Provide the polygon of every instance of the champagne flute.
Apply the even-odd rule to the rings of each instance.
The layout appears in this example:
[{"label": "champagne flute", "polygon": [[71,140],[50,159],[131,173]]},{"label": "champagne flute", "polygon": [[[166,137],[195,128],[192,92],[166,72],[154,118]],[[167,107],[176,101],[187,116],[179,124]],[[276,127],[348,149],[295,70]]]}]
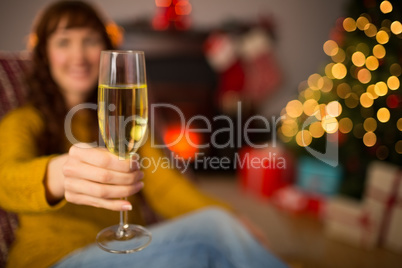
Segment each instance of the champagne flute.
[{"label": "champagne flute", "polygon": [[[110,152],[116,155],[121,159],[128,159],[132,157],[143,142],[146,132],[148,116],[147,87],[145,65],[145,57],[143,51],[120,51],[101,51],[98,93],[98,115],[100,131],[107,148]],[[127,215],[127,211],[120,211],[120,224],[108,227],[99,232],[96,239],[99,247],[107,252],[116,253],[130,253],[142,250],[151,242],[152,236],[150,232],[141,226],[128,223]]]}]

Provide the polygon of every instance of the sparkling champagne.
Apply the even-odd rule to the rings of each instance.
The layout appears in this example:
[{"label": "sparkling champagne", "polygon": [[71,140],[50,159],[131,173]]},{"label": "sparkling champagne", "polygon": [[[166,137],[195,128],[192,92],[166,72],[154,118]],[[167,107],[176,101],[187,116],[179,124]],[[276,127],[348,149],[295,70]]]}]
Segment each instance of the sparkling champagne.
[{"label": "sparkling champagne", "polygon": [[141,145],[145,136],[146,132],[148,118],[147,95],[147,85],[121,85],[115,86],[99,85],[98,92],[98,114],[100,130],[104,141],[109,151],[123,159],[129,158],[131,154],[134,154]]}]

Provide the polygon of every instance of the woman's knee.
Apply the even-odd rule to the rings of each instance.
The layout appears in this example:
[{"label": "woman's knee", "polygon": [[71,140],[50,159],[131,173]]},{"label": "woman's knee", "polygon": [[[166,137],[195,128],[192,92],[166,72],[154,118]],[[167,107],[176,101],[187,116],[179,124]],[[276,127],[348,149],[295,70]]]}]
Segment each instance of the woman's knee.
[{"label": "woman's knee", "polygon": [[197,214],[200,219],[204,222],[204,220],[206,224],[221,225],[226,225],[232,224],[236,222],[232,214],[228,211],[222,208],[216,206],[212,206],[210,207],[204,208],[200,210]]}]

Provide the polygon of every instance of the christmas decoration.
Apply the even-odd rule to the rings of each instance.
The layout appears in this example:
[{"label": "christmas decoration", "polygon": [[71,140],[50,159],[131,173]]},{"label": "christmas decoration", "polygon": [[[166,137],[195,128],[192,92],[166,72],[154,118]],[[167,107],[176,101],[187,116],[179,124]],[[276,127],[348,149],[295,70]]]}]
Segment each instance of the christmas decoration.
[{"label": "christmas decoration", "polygon": [[400,228],[402,221],[401,205],[402,203],[402,170],[397,166],[379,161],[374,161],[369,165],[367,175],[367,182],[362,202],[350,198],[342,197],[337,197],[328,201],[325,217],[325,229],[328,236],[348,242],[358,246],[369,248],[380,245],[393,251],[402,253],[402,233]]},{"label": "christmas decoration", "polygon": [[202,138],[200,134],[196,132],[192,132],[187,130],[188,129],[183,129],[181,125],[174,125],[167,127],[164,133],[163,140],[166,145],[169,149],[171,151],[177,156],[181,157],[184,159],[190,159],[192,160],[199,151],[199,146],[201,143]]},{"label": "christmas decoration", "polygon": [[281,209],[282,209],[293,214],[309,214],[319,218],[322,218],[325,213],[326,209],[327,197],[322,195],[307,192],[294,185],[290,185],[276,191],[272,199],[274,204]]},{"label": "christmas decoration", "polygon": [[260,199],[265,200],[270,198],[280,189],[292,183],[293,181],[293,163],[291,155],[288,154],[284,148],[278,146],[274,147],[271,146],[267,148],[259,149],[248,147],[242,148],[238,155],[236,162],[239,180],[239,184],[242,190]]},{"label": "christmas decoration", "polygon": [[271,35],[272,27],[263,17],[256,25],[235,25],[236,30],[221,30],[213,32],[209,37],[205,43],[205,54],[207,59],[212,67],[219,75],[217,94],[217,105],[222,112],[229,115],[233,114],[238,101],[242,102],[244,107],[252,110],[259,106],[265,100],[277,89],[282,79],[282,74],[273,52],[273,43]]},{"label": "christmas decoration", "polygon": [[156,13],[152,21],[152,25],[155,30],[187,30],[191,27],[191,22],[190,15],[192,11],[192,6],[189,0],[155,0],[156,8],[157,6]]},{"label": "christmas decoration", "polygon": [[314,158],[310,157],[302,157],[298,162],[297,184],[300,188],[309,193],[322,195],[329,196],[336,194],[338,191],[339,187],[342,177],[342,170],[339,166],[335,167],[330,166]]},{"label": "christmas decoration", "polygon": [[371,249],[377,245],[377,239],[379,235],[379,229],[373,229],[372,224],[369,219],[367,210],[365,211],[361,203],[355,200],[348,198],[336,197],[338,198],[331,199],[327,204],[325,220],[325,234],[329,237],[337,240],[346,242],[355,246]]},{"label": "christmas decoration", "polygon": [[345,194],[356,197],[361,197],[367,165],[372,160],[384,160],[398,165],[402,164],[402,90],[400,86],[402,55],[402,9],[400,1],[352,1],[350,16],[338,20],[335,28],[331,34],[331,39],[324,43],[323,48],[325,53],[331,58],[331,62],[326,65],[322,72],[310,75],[306,81],[300,84],[298,99],[290,100],[282,112],[283,118],[278,132],[282,140],[301,154],[306,152],[305,147],[311,148],[323,153],[327,143],[337,143],[339,147],[339,160],[345,171],[343,183],[340,191]]},{"label": "christmas decoration", "polygon": [[[363,204],[368,213],[374,229],[378,231],[379,235],[377,239],[381,245],[388,244],[392,250],[394,244],[401,246],[402,236],[402,232],[399,231],[400,226],[395,231],[395,224],[398,223],[398,205],[397,200],[402,200],[402,171],[396,166],[382,162],[376,161],[371,164],[368,169],[368,175]],[[390,234],[396,235],[391,237]],[[389,228],[393,225],[391,229]]]}]

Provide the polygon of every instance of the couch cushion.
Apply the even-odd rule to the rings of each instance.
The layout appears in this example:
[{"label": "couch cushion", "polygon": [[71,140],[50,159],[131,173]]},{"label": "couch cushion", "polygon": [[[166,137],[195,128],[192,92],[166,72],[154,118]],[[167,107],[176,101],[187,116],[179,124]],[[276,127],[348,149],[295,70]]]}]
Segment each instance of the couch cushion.
[{"label": "couch cushion", "polygon": [[10,110],[19,106],[23,103],[26,95],[27,90],[25,85],[24,80],[25,75],[28,70],[30,64],[29,53],[27,52],[8,52],[0,51],[0,118]]},{"label": "couch cushion", "polygon": [[[24,82],[24,78],[30,64],[29,53],[27,52],[8,52],[0,51],[0,119],[9,111],[23,104],[27,90]],[[4,267],[6,263],[9,248],[14,239],[14,231],[18,223],[17,217],[14,213],[9,213],[1,209],[0,210],[0,267]]]}]

